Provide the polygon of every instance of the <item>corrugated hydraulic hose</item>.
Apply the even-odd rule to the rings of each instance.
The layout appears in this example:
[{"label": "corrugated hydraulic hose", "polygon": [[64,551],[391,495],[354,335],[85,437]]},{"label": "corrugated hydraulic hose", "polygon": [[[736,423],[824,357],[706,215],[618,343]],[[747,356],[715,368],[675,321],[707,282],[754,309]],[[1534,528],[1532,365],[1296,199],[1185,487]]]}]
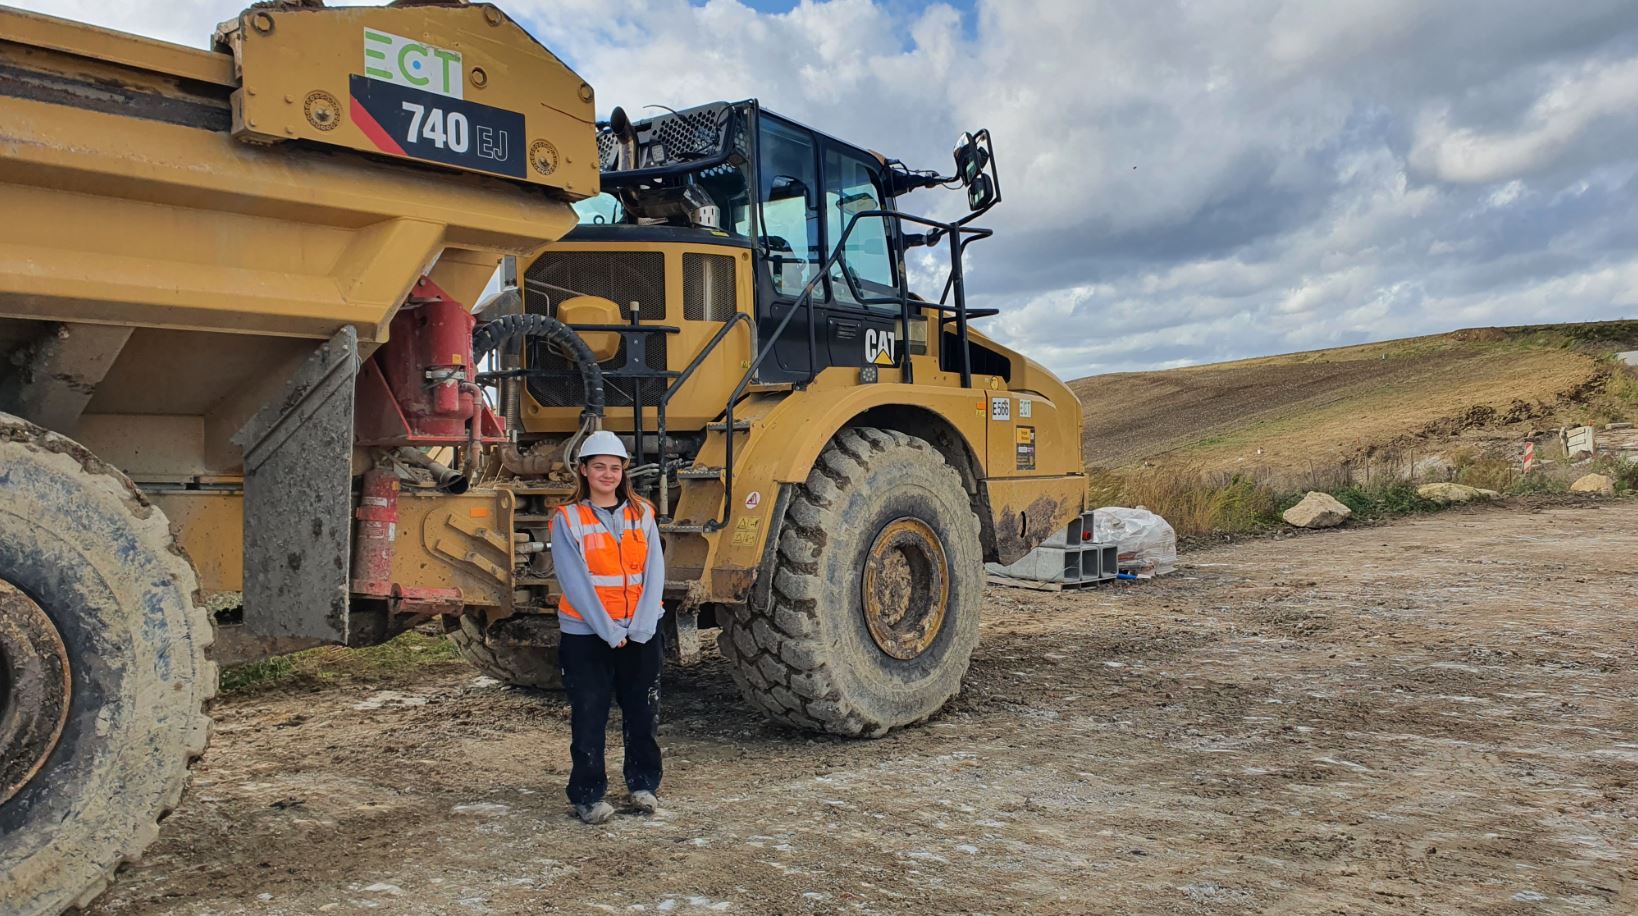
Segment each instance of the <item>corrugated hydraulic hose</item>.
[{"label": "corrugated hydraulic hose", "polygon": [[503,316],[478,327],[473,336],[474,361],[479,361],[504,343],[518,337],[541,338],[566,348],[580,371],[584,389],[584,410],[598,417],[603,417],[605,402],[602,372],[595,355],[584,341],[573,329],[558,319],[540,314]]}]

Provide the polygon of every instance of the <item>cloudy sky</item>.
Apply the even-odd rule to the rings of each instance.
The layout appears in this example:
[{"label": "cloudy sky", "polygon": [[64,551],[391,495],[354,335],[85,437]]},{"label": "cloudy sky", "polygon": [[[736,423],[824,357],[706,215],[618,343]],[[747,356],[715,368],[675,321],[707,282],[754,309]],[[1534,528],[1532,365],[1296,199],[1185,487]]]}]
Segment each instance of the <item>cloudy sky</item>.
[{"label": "cloudy sky", "polygon": [[[994,136],[1005,201],[985,219],[999,234],[970,253],[971,304],[1003,309],[980,326],[1067,376],[1214,361],[1485,325],[1638,317],[1638,4],[1628,0],[1308,0],[957,0],[802,0],[506,0],[501,4],[597,88],[599,111],[758,96],[767,107],[919,166],[948,169],[950,143],[962,130],[988,127]],[[5,0],[13,4],[202,46],[215,22],[238,12],[238,0]],[[905,200],[908,209],[954,216],[956,196],[928,190]]]}]

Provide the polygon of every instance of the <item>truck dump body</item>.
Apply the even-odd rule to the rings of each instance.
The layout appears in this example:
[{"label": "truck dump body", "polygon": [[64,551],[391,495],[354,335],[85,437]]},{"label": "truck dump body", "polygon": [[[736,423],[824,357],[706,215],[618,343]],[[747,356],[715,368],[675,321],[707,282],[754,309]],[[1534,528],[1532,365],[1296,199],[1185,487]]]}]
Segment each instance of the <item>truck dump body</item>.
[{"label": "truck dump body", "polygon": [[[223,27],[219,42],[239,52],[195,50],[28,13],[0,8],[0,226],[0,349],[9,353],[47,341],[51,324],[108,325],[130,330],[118,347],[108,333],[62,373],[104,372],[81,416],[59,407],[53,428],[91,427],[91,448],[128,439],[129,426],[111,418],[137,414],[175,417],[176,433],[197,440],[185,456],[128,455],[147,478],[233,473],[237,450],[217,448],[313,346],[346,325],[355,328],[365,354],[385,339],[390,318],[423,271],[457,298],[472,303],[504,255],[528,253],[565,233],[575,222],[570,200],[597,191],[591,90],[493,6],[254,11]],[[378,144],[361,125],[355,60],[364,58],[366,35],[389,36],[424,49],[448,49],[462,62],[462,100],[431,93],[430,111],[456,104],[512,114],[508,174],[484,173],[422,154],[402,135]],[[452,112],[444,120],[465,125],[459,139],[441,124],[446,161],[454,139],[476,151],[478,126]],[[530,165],[529,147],[556,153],[548,172]],[[304,49],[327,66],[287,66]],[[407,97],[412,89],[378,78],[381,89]],[[242,336],[297,338],[287,344],[236,339]],[[430,154],[440,145],[418,136]]]}]

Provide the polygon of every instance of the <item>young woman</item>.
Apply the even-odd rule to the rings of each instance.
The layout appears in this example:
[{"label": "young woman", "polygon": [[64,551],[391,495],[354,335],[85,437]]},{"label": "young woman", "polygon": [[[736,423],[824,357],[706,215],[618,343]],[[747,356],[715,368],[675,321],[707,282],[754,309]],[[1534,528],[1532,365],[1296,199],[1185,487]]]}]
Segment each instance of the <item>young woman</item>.
[{"label": "young woman", "polygon": [[576,456],[577,486],[574,501],[558,508],[551,524],[551,550],[561,590],[559,662],[571,708],[571,774],[566,794],[577,815],[588,824],[601,824],[615,812],[606,800],[605,733],[612,698],[618,700],[622,712],[625,749],[624,776],[632,809],[646,813],[655,812],[662,769],[658,735],[662,642],[657,632],[663,609],[664,562],[652,505],[635,495],[625,471],[630,455],[614,433],[598,430],[587,437]]}]

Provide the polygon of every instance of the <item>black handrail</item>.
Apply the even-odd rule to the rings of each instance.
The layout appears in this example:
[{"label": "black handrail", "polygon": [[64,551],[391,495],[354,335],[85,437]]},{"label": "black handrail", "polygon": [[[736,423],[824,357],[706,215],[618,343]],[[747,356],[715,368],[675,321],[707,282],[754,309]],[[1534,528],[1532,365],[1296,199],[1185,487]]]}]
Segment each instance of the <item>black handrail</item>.
[{"label": "black handrail", "polygon": [[[955,285],[956,299],[955,307],[962,350],[962,388],[971,388],[971,370],[963,286],[953,275],[960,270],[960,258],[967,244],[993,235],[993,230],[969,227],[960,222],[948,223],[896,211],[877,209],[853,213],[832,251],[812,278],[808,280],[773,333],[762,346],[731,394],[725,408],[724,500],[720,518],[705,522],[706,532],[719,531],[726,527],[733,503],[733,456],[735,436],[734,408],[765,359],[772,351],[799,308],[806,310],[809,327],[809,358],[806,385],[816,376],[815,312],[812,300],[813,289],[842,257],[847,239],[860,219],[882,217],[911,222],[939,230],[950,238],[952,265],[952,281]],[[876,297],[875,304],[899,303],[904,324],[904,363],[908,365],[908,287],[902,283],[897,297]],[[869,299],[859,296],[855,281],[843,270],[851,290],[860,304],[872,304]],[[947,283],[945,293],[946,297],[952,287]]]},{"label": "black handrail", "polygon": [[744,321],[750,329],[753,346],[755,342],[755,329],[750,314],[737,311],[699,352],[677,378],[673,380],[661,397],[657,407],[658,466],[660,473],[660,516],[669,518],[666,454],[667,408],[670,400],[692,376],[705,359],[721,342],[735,325]]},{"label": "black handrail", "polygon": [[[878,216],[890,217],[897,221],[895,228],[902,238],[902,222],[907,221],[939,230],[938,234],[947,235],[950,241],[951,272],[938,304],[941,312],[953,286],[956,292],[955,312],[962,349],[962,387],[971,388],[970,351],[964,295],[964,282],[961,264],[966,247],[976,241],[993,236],[993,230],[970,227],[964,224],[976,214],[971,214],[951,224],[900,212],[877,209],[854,214],[826,265],[825,274],[830,270],[858,219]],[[843,270],[843,275],[854,298],[862,305],[883,304],[900,304],[903,329],[902,338],[908,346],[910,302],[907,286],[901,284],[898,296],[865,297],[850,272]]]}]

